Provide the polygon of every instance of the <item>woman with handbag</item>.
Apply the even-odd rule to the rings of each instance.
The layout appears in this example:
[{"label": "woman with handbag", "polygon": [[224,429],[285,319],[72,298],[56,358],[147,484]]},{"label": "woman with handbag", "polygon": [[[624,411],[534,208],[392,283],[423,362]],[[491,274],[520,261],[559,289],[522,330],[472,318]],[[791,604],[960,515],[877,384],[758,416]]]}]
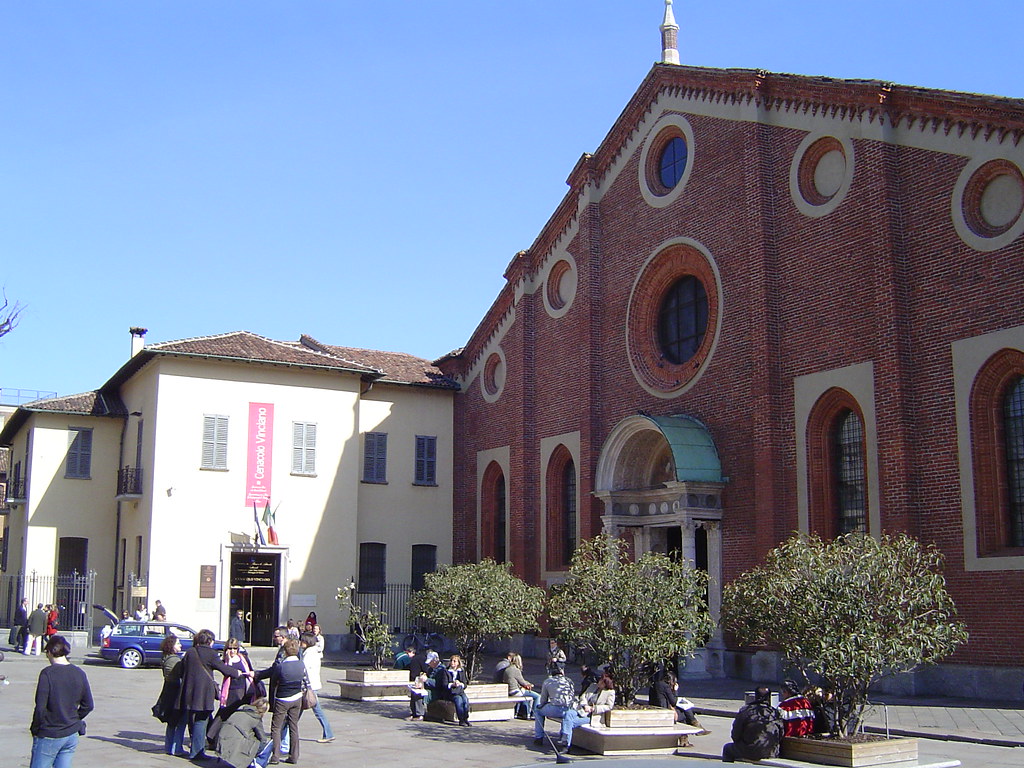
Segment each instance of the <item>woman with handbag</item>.
[{"label": "woman with handbag", "polygon": [[303,647],[302,659],[306,670],[306,681],[308,689],[312,694],[313,706],[303,708],[311,708],[322,728],[322,737],[316,740],[320,743],[328,743],[334,741],[333,731],[320,705],[318,692],[322,689],[321,670],[323,655],[317,635],[311,631],[300,635],[300,641]]},{"label": "woman with handbag", "polygon": [[298,724],[303,708],[305,668],[299,655],[299,640],[289,637],[281,644],[281,655],[272,666],[255,674],[258,680],[270,678],[270,691],[272,699],[272,726],[271,731],[274,746],[270,764],[280,763],[282,735],[286,722],[288,728],[290,745],[288,758],[284,762],[296,764],[299,758],[299,737]]}]

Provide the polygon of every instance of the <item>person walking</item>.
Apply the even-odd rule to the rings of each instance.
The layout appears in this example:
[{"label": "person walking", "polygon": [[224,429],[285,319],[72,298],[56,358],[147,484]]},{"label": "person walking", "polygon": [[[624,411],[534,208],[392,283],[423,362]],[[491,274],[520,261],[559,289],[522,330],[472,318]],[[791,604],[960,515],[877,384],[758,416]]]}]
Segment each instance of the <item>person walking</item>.
[{"label": "person walking", "polygon": [[213,710],[214,697],[217,688],[212,675],[214,668],[229,677],[235,678],[243,674],[239,668],[225,664],[211,647],[214,637],[213,632],[205,628],[196,634],[192,646],[182,658],[181,685],[176,708],[186,713],[190,736],[189,759],[206,758],[205,748],[208,723]]},{"label": "person walking", "polygon": [[244,613],[242,609],[237,609],[229,624],[229,638],[236,638],[240,643],[246,641],[245,634]]},{"label": "person walking", "polygon": [[321,676],[323,653],[319,644],[317,635],[312,632],[305,632],[300,635],[300,642],[303,649],[301,657],[305,666],[307,676],[306,685],[317,694],[317,703],[312,709],[314,714],[322,728],[322,737],[318,739],[318,743],[329,743],[334,741],[333,731],[320,704],[319,692],[323,687]]},{"label": "person walking", "polygon": [[77,747],[79,736],[85,733],[84,718],[95,708],[87,676],[83,670],[71,664],[68,658],[72,646],[60,634],[49,637],[45,650],[49,665],[40,672],[35,693],[35,704],[30,729],[33,739],[30,768],[71,768],[73,755]]},{"label": "person walking", "polygon": [[59,612],[56,604],[51,604],[48,608],[46,632],[47,637],[57,634],[59,623]]},{"label": "person walking", "polygon": [[303,685],[305,677],[305,668],[299,655],[299,641],[288,636],[281,645],[281,654],[272,666],[255,674],[257,679],[270,679],[270,691],[272,699],[272,737],[274,744],[273,754],[269,762],[273,764],[279,763],[282,752],[282,733],[287,725],[290,746],[289,755],[285,762],[296,764],[299,758],[299,736],[298,725],[302,710]]},{"label": "person walking", "polygon": [[28,633],[29,609],[29,602],[27,597],[23,598],[16,611],[14,619],[14,626],[11,633],[11,641],[14,647],[15,652],[24,652],[27,643]]},{"label": "person walking", "polygon": [[38,603],[36,608],[30,615],[28,621],[28,639],[24,651],[24,655],[40,655],[46,631],[48,614],[42,603]]}]

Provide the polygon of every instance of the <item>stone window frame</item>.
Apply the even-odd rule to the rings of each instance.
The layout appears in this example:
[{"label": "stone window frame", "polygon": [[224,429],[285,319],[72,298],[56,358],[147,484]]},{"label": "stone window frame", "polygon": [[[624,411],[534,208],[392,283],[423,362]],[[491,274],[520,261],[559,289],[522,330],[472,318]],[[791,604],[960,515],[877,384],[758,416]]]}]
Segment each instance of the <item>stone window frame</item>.
[{"label": "stone window frame", "polygon": [[979,234],[975,229],[978,214],[974,210],[974,205],[979,199],[983,188],[979,188],[979,172],[986,166],[996,169],[1012,166],[1019,175],[1024,164],[1024,156],[1020,155],[991,150],[979,153],[970,159],[962,170],[954,185],[950,198],[950,214],[954,229],[962,241],[976,251],[983,252],[990,252],[1009,245],[1024,233],[1024,212],[1017,217],[1016,221],[1004,228],[997,230],[982,229],[986,234]]},{"label": "stone window frame", "polygon": [[[630,293],[626,316],[627,359],[636,380],[646,392],[660,398],[673,398],[687,391],[700,379],[714,354],[720,336],[723,312],[723,293],[717,265],[708,250],[692,238],[674,238],[659,245],[648,258],[638,273]],[[708,304],[707,327],[701,344],[696,353],[683,363],[674,364],[663,357],[658,338],[658,320],[664,296],[678,280],[687,275],[695,276],[703,284]]]},{"label": "stone window frame", "polygon": [[985,424],[974,411],[992,405],[983,398],[991,393],[993,378],[998,384],[1000,369],[1008,361],[999,354],[1005,350],[1024,353],[1024,325],[951,342],[951,353],[956,424],[957,455],[960,472],[960,489],[965,572],[1024,570],[1024,554],[1008,549],[987,552],[979,543],[989,522],[985,514],[999,514],[979,506],[991,492],[991,483],[996,480],[991,471],[978,473],[977,468],[992,457],[991,430],[984,438]]},{"label": "stone window frame", "polygon": [[[805,136],[794,153],[789,172],[789,186],[791,199],[800,213],[810,218],[820,218],[833,212],[845,199],[851,187],[855,172],[856,163],[853,144],[849,137],[832,133],[814,131]],[[813,185],[813,175],[819,160],[830,151],[836,149],[840,150],[846,159],[846,167],[843,179],[837,191],[830,197],[826,198],[817,193]]]},{"label": "stone window frame", "polygon": [[[676,201],[687,185],[696,161],[696,153],[693,130],[690,124],[681,113],[666,113],[657,120],[645,139],[638,166],[638,182],[642,197],[649,206],[656,208],[664,208]],[[682,138],[687,148],[687,161],[682,176],[672,189],[666,189],[661,183],[659,174],[661,154],[668,143],[675,137]]]},{"label": "stone window frame", "polygon": [[511,561],[511,527],[509,523],[510,475],[510,447],[506,447],[482,451],[477,454],[477,522],[476,551],[478,560],[488,557],[497,560],[494,536],[494,493],[496,480],[499,475],[505,480],[505,504],[504,517],[505,541],[505,561]]},{"label": "stone window frame", "polygon": [[1024,351],[1004,348],[994,354],[977,373],[970,398],[972,466],[975,483],[975,509],[981,511],[975,518],[977,553],[982,557],[1005,555],[1024,555],[1024,546],[1012,544],[1009,528],[1010,505],[1006,490],[1008,486],[1003,406],[1009,387],[1024,375]]},{"label": "stone window frame", "polygon": [[818,481],[812,477],[812,465],[810,429],[820,427],[812,425],[811,420],[818,406],[823,404],[822,397],[832,389],[845,391],[860,410],[864,432],[867,493],[867,533],[877,535],[881,530],[881,491],[879,481],[879,463],[875,400],[873,362],[865,362],[795,377],[793,381],[794,393],[794,429],[796,461],[798,529],[802,534],[812,532],[812,485]]},{"label": "stone window frame", "polygon": [[568,570],[568,563],[556,554],[565,534],[563,522],[559,517],[564,513],[562,483],[562,476],[567,462],[572,461],[575,473],[576,540],[577,544],[583,539],[583,501],[581,494],[580,435],[578,431],[542,439],[540,447],[541,509],[541,530],[545,532],[542,538],[541,555],[543,578],[550,579],[556,574],[562,578]]},{"label": "stone window frame", "polygon": [[842,387],[832,387],[822,394],[812,408],[807,424],[806,432],[809,482],[808,531],[827,539],[834,538],[841,533],[836,448],[836,433],[843,418],[848,414],[853,414],[859,419],[862,432],[861,446],[864,468],[865,499],[864,524],[866,533],[871,513],[871,506],[867,492],[869,477],[867,469],[867,447],[864,413],[855,397]]}]

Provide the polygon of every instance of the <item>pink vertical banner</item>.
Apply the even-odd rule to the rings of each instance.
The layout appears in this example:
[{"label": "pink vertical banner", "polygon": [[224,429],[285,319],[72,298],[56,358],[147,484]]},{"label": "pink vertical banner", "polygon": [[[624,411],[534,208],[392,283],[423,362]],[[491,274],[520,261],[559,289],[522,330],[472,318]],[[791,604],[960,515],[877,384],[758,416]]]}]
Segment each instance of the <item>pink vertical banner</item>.
[{"label": "pink vertical banner", "polygon": [[271,493],[272,450],[273,432],[273,421],[274,405],[267,403],[249,403],[248,455],[246,480],[247,494],[245,504],[250,507],[253,503],[263,506],[269,502]]}]

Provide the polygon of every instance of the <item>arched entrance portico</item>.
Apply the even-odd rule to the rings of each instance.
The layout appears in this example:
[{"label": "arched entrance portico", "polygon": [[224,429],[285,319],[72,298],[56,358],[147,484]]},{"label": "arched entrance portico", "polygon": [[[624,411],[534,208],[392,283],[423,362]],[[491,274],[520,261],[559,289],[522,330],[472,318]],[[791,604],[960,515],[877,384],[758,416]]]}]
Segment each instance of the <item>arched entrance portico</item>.
[{"label": "arched entrance portico", "polygon": [[[698,420],[685,415],[655,416],[641,414],[626,418],[614,427],[605,442],[598,461],[594,495],[604,503],[602,521],[605,532],[616,536],[631,535],[636,553],[655,551],[688,560],[709,573],[709,610],[717,623],[721,602],[721,495],[725,484],[716,447],[706,427]],[[684,675],[692,677],[722,676],[722,646],[718,632],[705,648],[686,665]]]}]

